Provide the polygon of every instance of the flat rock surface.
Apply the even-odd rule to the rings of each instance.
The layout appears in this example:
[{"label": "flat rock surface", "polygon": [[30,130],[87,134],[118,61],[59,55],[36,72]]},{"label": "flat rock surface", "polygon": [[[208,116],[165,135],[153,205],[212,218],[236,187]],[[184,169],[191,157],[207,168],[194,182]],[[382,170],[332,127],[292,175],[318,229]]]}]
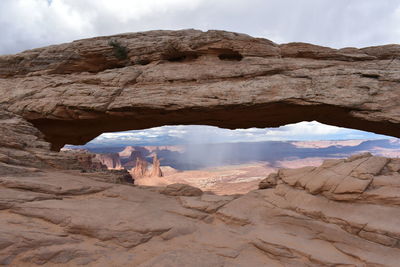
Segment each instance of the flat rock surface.
[{"label": "flat rock surface", "polygon": [[[47,171],[22,177],[0,176],[0,263],[12,266],[18,265],[31,266],[74,266],[78,265],[99,266],[346,266],[397,266],[400,255],[400,208],[400,196],[396,193],[400,179],[397,160],[362,154],[343,160],[327,160],[319,167],[302,168],[295,170],[283,169],[273,176],[276,181],[263,190],[255,190],[244,195],[221,196],[208,193],[182,196],[161,194],[163,188],[140,187],[101,182],[95,173],[81,174],[77,171]],[[352,179],[368,181],[368,187],[361,183],[353,183]]]}]

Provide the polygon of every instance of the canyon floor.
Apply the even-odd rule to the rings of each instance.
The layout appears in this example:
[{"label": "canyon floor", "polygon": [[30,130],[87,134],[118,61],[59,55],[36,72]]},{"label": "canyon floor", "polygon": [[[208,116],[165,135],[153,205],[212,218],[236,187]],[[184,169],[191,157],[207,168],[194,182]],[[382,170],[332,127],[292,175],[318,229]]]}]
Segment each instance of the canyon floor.
[{"label": "canyon floor", "polygon": [[[253,162],[245,164],[230,165],[208,168],[198,170],[176,171],[177,170],[170,171],[170,167],[161,167],[165,176],[159,177],[143,177],[135,180],[135,183],[139,185],[156,186],[164,186],[176,183],[182,183],[197,187],[205,191],[209,191],[215,194],[221,195],[240,194],[244,194],[250,191],[258,188],[259,182],[269,174],[277,170],[277,168],[273,167],[267,162]],[[306,166],[317,166],[321,164],[323,159],[319,158],[288,161],[282,162],[283,164],[293,166],[291,167]]]},{"label": "canyon floor", "polygon": [[83,173],[76,171],[58,171],[50,170],[25,175],[1,176],[0,184],[0,264],[15,266],[75,266],[79,265],[98,266],[398,266],[400,255],[400,194],[400,160],[361,154],[347,159],[327,160],[319,167],[306,167],[298,169],[283,169],[270,175],[263,184],[262,189],[254,190],[246,194],[222,196],[208,193],[187,185],[176,184],[165,187],[151,187],[109,183],[106,178],[106,173]]},{"label": "canyon floor", "polygon": [[[150,186],[164,186],[176,183],[182,183],[197,187],[204,191],[209,191],[215,194],[223,195],[230,194],[243,194],[258,188],[259,182],[269,174],[276,171],[280,168],[299,168],[307,166],[320,166],[324,160],[331,158],[344,158],[353,154],[371,152],[375,155],[390,157],[400,157],[400,141],[395,138],[391,139],[369,140],[304,141],[283,141],[261,142],[226,143],[183,146],[138,146],[89,148],[91,152],[100,151],[104,154],[98,154],[103,164],[113,169],[114,167],[127,169],[135,180],[135,184]],[[147,167],[147,175],[134,176],[136,171],[132,171],[138,158],[142,161],[146,161]],[[161,166],[158,174],[162,173],[162,177],[151,175],[153,167],[152,163],[154,155],[158,156],[158,160]],[[237,164],[228,164],[235,161]],[[143,174],[143,170],[138,173]]]}]

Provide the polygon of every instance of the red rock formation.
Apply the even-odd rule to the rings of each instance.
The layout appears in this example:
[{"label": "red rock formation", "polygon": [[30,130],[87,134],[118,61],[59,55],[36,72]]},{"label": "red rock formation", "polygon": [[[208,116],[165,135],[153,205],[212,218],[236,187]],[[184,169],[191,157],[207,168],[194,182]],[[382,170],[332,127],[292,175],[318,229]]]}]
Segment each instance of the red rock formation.
[{"label": "red rock formation", "polygon": [[88,171],[104,170],[107,168],[101,162],[95,159],[94,155],[84,150],[66,150],[59,153],[54,153],[49,150],[50,144],[43,139],[43,134],[39,131],[31,124],[18,115],[5,111],[0,108],[0,176],[8,174],[34,172],[39,171],[39,169],[72,169]]},{"label": "red rock formation", "polygon": [[157,156],[157,154],[154,154],[153,161],[153,163],[150,171],[147,161],[142,157],[137,157],[135,166],[130,172],[132,176],[136,179],[146,177],[162,177],[163,175],[160,166],[160,162]]},{"label": "red rock formation", "polygon": [[[104,182],[96,173],[85,174],[55,169],[78,166],[74,153],[56,153],[48,151],[50,140],[54,149],[73,142],[82,143],[107,130],[137,129],[166,124],[199,122],[228,127],[274,126],[301,120],[317,119],[323,122],[400,136],[399,84],[400,45],[338,50],[302,44],[277,45],[267,40],[231,33],[212,31],[205,33],[192,31],[161,31],[113,36],[127,45],[132,65],[125,66],[115,58],[107,36],[23,52],[16,56],[0,56],[0,264],[13,266],[36,265],[158,266],[399,266],[400,245],[400,160],[362,154],[346,159],[325,161],[322,166],[280,170],[261,184],[262,190],[255,190],[242,196],[217,196],[185,189],[181,184],[170,187],[163,194],[142,188]],[[147,161],[137,159],[137,173],[143,176],[147,170]],[[42,174],[25,173],[33,167],[41,168]],[[141,64],[145,58],[150,64]]]},{"label": "red rock formation", "polygon": [[130,156],[132,152],[136,150],[135,147],[131,146],[126,146],[123,151],[122,151],[118,153],[120,157],[128,157]]},{"label": "red rock formation", "polygon": [[142,178],[142,177],[146,176],[147,172],[148,164],[146,160],[140,157],[139,156],[136,160],[136,162],[135,166],[130,172],[134,179]]},{"label": "red rock formation", "polygon": [[162,177],[163,175],[162,171],[160,167],[160,162],[157,156],[157,154],[154,154],[153,161],[152,170],[150,174],[151,177]]},{"label": "red rock formation", "polygon": [[107,166],[108,169],[115,169],[120,170],[118,169],[123,169],[120,159],[119,154],[117,153],[109,153],[107,154],[96,154],[96,158],[103,164]]},{"label": "red rock formation", "polygon": [[[127,161],[124,161],[123,165],[126,169],[130,169],[135,167],[138,158],[143,159],[145,159],[144,158],[141,151],[133,150],[132,151],[129,156],[126,160]],[[121,155],[121,152],[120,153]]]},{"label": "red rock formation", "polygon": [[77,160],[83,171],[103,171],[108,169],[108,166],[99,160],[96,156],[96,155],[89,153],[76,153],[76,156]]},{"label": "red rock formation", "polygon": [[[7,110],[22,116],[42,132],[54,151],[68,144],[83,144],[104,132],[139,129],[171,124],[207,124],[227,128],[272,127],[307,120],[314,120],[331,125],[347,127],[400,137],[400,83],[398,78],[400,73],[400,45],[389,45],[376,47],[336,49],[301,43],[293,43],[280,45],[268,40],[230,32],[185,30],[181,31],[156,31],[99,37],[25,51],[16,55],[0,56],[0,104]],[[127,59],[121,60],[115,57],[112,41],[117,41],[127,49]]]}]

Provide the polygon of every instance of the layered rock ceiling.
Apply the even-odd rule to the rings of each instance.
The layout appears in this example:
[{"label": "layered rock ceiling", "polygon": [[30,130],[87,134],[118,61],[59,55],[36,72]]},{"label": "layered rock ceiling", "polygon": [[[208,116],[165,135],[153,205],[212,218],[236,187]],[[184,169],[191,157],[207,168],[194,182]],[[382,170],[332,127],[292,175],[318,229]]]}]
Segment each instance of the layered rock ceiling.
[{"label": "layered rock ceiling", "polygon": [[292,43],[279,45],[265,39],[255,38],[242,34],[219,31],[182,30],[178,31],[154,31],[93,38],[26,51],[18,54],[0,57],[0,107],[20,115],[41,131],[54,150],[58,150],[65,144],[84,144],[103,132],[138,129],[171,124],[206,124],[229,128],[239,128],[277,126],[305,120],[317,120],[324,123],[364,130],[400,137],[400,45],[390,45],[358,49],[354,48],[333,49],[304,43]]},{"label": "layered rock ceiling", "polygon": [[228,32],[186,30],[182,31],[158,31],[102,37],[27,51],[20,54],[0,57],[0,265],[23,266],[192,266],[399,266],[400,252],[400,160],[361,154],[345,159],[327,160],[321,166],[279,170],[262,181],[259,189],[243,195],[219,196],[187,185],[175,184],[162,188],[135,187],[126,171],[105,171],[101,162],[86,152],[54,152],[66,143],[81,144],[105,131],[136,129],[167,124],[207,124],[230,128],[276,126],[291,122],[313,119],[330,124],[372,131],[400,137],[400,45],[392,45],[359,49],[349,48],[338,50],[301,43],[278,45],[266,40]]}]

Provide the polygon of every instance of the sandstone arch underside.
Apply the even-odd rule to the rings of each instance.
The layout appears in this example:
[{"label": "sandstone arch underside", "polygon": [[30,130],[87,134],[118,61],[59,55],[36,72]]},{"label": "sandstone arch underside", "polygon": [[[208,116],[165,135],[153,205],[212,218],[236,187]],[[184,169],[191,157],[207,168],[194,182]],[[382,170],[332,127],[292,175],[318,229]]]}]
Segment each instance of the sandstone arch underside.
[{"label": "sandstone arch underside", "polygon": [[363,130],[400,137],[400,45],[389,45],[359,49],[353,48],[334,49],[303,43],[276,44],[270,41],[241,34],[219,31],[182,30],[178,31],[154,31],[93,38],[26,51],[15,55],[0,56],[0,108],[19,115],[30,122],[41,131],[54,150],[61,148],[64,144],[84,144],[103,132],[139,129],[170,124],[206,124],[227,128],[272,127],[305,120],[315,120],[327,124]]}]

